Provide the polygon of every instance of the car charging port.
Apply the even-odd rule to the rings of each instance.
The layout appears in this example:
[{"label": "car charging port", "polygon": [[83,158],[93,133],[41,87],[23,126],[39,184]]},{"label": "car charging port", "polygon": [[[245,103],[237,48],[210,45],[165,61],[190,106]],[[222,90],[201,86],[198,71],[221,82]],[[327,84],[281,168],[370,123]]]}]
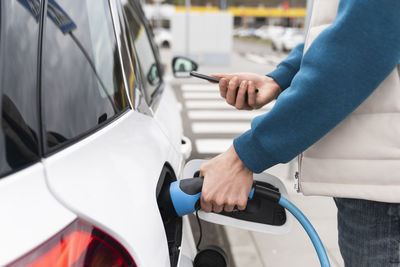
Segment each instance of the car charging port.
[{"label": "car charging port", "polygon": [[171,167],[167,163],[164,167],[157,185],[156,194],[157,198],[157,202],[162,220],[163,222],[169,249],[170,261],[171,267],[177,266],[179,256],[182,237],[182,218],[177,215],[171,201],[169,190],[171,183],[177,180],[175,175]]}]

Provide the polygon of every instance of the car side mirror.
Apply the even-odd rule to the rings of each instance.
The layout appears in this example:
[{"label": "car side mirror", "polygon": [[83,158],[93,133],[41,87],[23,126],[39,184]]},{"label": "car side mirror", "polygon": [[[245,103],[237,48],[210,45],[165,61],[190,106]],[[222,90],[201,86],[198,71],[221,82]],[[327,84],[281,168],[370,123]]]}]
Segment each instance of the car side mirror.
[{"label": "car side mirror", "polygon": [[187,58],[179,56],[173,58],[172,63],[172,68],[174,76],[178,78],[185,78],[190,77],[190,72],[192,71],[196,71],[198,68],[198,64],[192,60],[188,58]]},{"label": "car side mirror", "polygon": [[159,70],[156,64],[157,63],[153,63],[150,68],[147,75],[147,79],[150,84],[154,86],[160,83],[160,75]]}]

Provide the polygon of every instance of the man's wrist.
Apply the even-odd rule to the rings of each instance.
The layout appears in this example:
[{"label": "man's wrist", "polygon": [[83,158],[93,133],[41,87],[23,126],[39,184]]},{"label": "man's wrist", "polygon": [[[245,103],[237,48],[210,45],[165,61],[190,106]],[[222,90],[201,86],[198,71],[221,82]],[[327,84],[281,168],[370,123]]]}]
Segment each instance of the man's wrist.
[{"label": "man's wrist", "polygon": [[264,79],[264,84],[268,84],[272,89],[275,93],[275,99],[279,96],[282,91],[280,86],[275,80],[273,77],[267,76],[265,74]]},{"label": "man's wrist", "polygon": [[254,173],[259,173],[270,167],[279,163],[268,153],[264,149],[262,145],[258,141],[257,135],[258,134],[254,135],[254,129],[252,129],[235,138],[233,144],[236,152],[242,162],[246,167],[248,169]]},{"label": "man's wrist", "polygon": [[248,169],[239,156],[236,151],[233,144],[229,147],[228,151],[230,152],[230,153],[233,164],[237,164],[241,166],[241,168],[248,170]]},{"label": "man's wrist", "polygon": [[277,83],[281,91],[282,91],[289,87],[293,78],[292,74],[289,69],[288,69],[284,67],[279,67],[270,73],[266,74],[266,76],[272,79],[273,79],[274,82]]}]

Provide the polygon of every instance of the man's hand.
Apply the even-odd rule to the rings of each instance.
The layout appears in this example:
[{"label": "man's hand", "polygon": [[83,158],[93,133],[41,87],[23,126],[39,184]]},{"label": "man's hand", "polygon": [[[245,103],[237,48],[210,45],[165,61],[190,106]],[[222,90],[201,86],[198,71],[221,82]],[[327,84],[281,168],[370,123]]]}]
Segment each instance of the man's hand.
[{"label": "man's hand", "polygon": [[[279,86],[271,77],[258,75],[253,73],[235,73],[233,74],[213,74],[212,77],[220,78],[219,86],[220,90],[220,95],[225,98],[227,103],[235,107],[240,110],[247,110],[258,109],[277,98],[281,91]],[[255,91],[256,87],[259,91],[257,94]],[[246,92],[248,96],[246,100]],[[240,86],[239,90],[236,89]]]},{"label": "man's hand", "polygon": [[253,182],[253,174],[242,162],[238,156],[233,146],[231,146],[227,151],[215,157],[201,166],[200,170],[201,176],[204,176],[204,180],[200,202],[202,210],[209,212],[213,211],[217,213],[222,211],[231,212],[236,204],[239,210],[244,210],[246,207],[248,198]]}]

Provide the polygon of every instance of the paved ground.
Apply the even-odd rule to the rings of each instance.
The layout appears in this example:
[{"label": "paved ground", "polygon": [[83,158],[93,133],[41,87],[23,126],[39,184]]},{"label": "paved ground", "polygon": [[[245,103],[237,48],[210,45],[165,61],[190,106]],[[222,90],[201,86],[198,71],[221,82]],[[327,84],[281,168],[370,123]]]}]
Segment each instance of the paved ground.
[{"label": "paved ground", "polygon": [[[177,80],[173,81],[176,94],[183,106],[184,133],[191,139],[194,144],[192,158],[209,158],[224,151],[232,143],[232,139],[248,129],[252,118],[271,109],[271,104],[260,111],[238,111],[228,105],[220,99],[217,86],[193,78],[184,80]],[[307,235],[296,221],[292,230],[288,235],[278,236],[256,233],[229,227],[222,227],[204,223],[205,244],[220,244],[231,256],[232,266],[252,266],[256,267],[293,266],[307,267],[320,266],[312,244]],[[337,243],[336,209],[332,199],[320,197],[305,197],[295,192],[293,188],[293,175],[296,168],[295,162],[288,164],[276,166],[266,171],[282,179],[289,192],[290,198],[306,215],[314,225],[328,251],[332,266],[343,266]],[[272,52],[268,47],[236,41],[235,40],[231,66],[217,67],[201,66],[199,71],[203,73],[248,71],[263,74],[273,70],[276,64],[287,55]],[[163,60],[170,63],[170,55],[168,51],[162,51]],[[195,240],[197,240],[197,231],[195,231]],[[196,230],[196,223],[192,224]]]}]

